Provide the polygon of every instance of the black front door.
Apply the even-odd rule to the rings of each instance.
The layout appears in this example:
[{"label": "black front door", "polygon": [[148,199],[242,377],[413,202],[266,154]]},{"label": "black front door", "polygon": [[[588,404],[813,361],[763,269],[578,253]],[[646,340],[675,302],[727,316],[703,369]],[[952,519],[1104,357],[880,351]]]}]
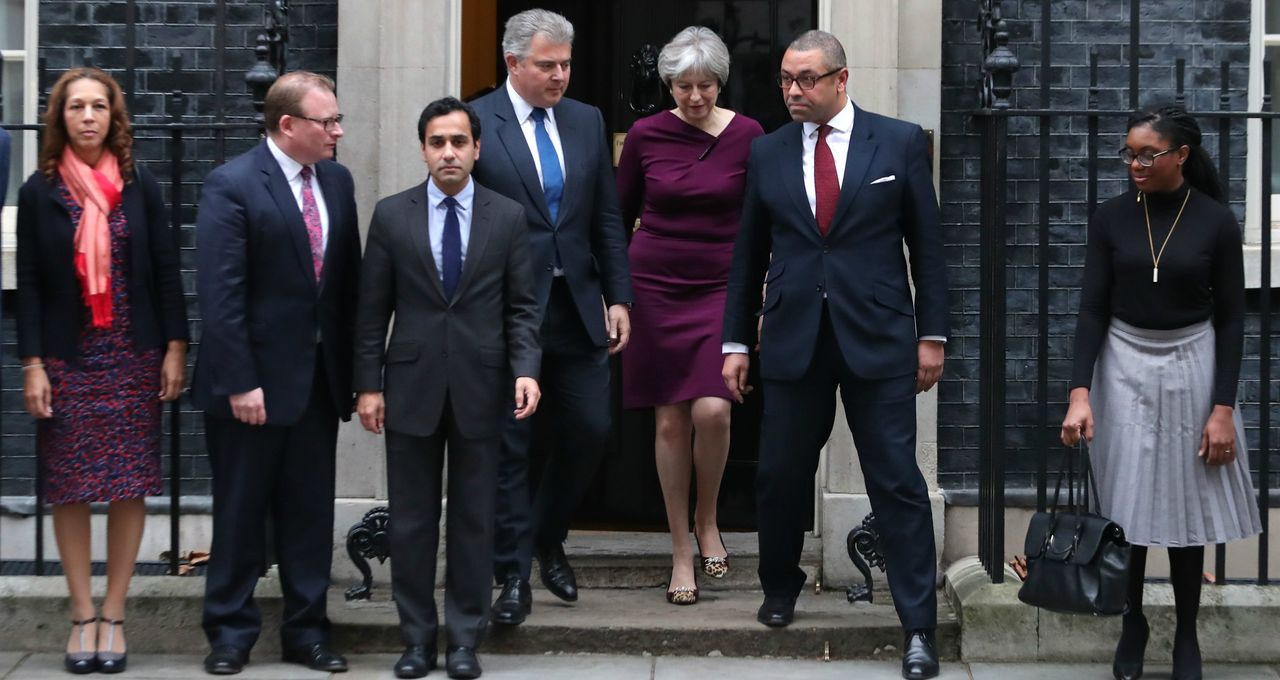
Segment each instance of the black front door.
[{"label": "black front door", "polygon": [[[794,37],[816,26],[816,0],[654,0],[632,1],[571,0],[498,0],[498,34],[511,15],[537,6],[559,12],[575,25],[572,74],[567,95],[600,108],[612,133],[625,133],[639,117],[673,106],[665,86],[638,78],[632,67],[645,45],[656,51],[685,26],[700,25],[713,29],[724,39],[732,58],[730,77],[717,103],[754,118],[769,132],[790,120],[775,80],[783,51]],[[667,523],[654,460],[654,423],[652,410],[625,410],[620,407],[621,373],[614,359],[614,431],[596,479],[577,517],[581,528],[666,529]],[[731,450],[720,493],[719,518],[723,530],[755,530],[754,486],[761,401],[759,389],[732,412]],[[505,67],[500,63],[496,83],[505,79]],[[760,385],[753,360],[752,384]],[[536,475],[541,461],[533,460],[531,474]]]}]

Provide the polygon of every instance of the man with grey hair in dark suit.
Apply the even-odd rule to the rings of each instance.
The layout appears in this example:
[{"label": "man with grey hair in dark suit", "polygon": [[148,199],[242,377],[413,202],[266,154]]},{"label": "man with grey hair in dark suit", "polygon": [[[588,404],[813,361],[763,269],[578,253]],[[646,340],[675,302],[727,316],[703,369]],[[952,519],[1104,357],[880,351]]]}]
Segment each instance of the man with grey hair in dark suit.
[{"label": "man with grey hair in dark suit", "polygon": [[570,603],[578,598],[576,578],[563,549],[570,522],[597,468],[610,428],[609,355],[621,351],[629,340],[632,296],[626,238],[616,197],[611,155],[602,113],[595,107],[564,97],[570,77],[573,27],[561,14],[535,8],[512,16],[504,27],[503,50],[508,77],[502,86],[472,103],[488,135],[485,153],[474,168],[477,181],[522,204],[526,214],[543,352],[540,380],[550,407],[536,417],[538,428],[549,433],[541,475],[529,475],[529,461],[544,459],[531,453],[532,424],[507,420],[500,469],[494,576],[503,589],[494,605],[494,621],[511,626],[523,622],[531,607],[529,584],[532,556],[537,555],[542,583],[559,598]]},{"label": "man with grey hair in dark suit", "polygon": [[[480,150],[480,122],[469,106],[451,96],[429,103],[420,116],[418,132],[430,177],[426,182],[378,202],[370,226],[361,277],[356,328],[354,386],[358,393],[357,411],[364,427],[375,434],[386,428],[389,499],[396,516],[390,527],[393,592],[406,649],[394,668],[397,677],[416,679],[435,667],[438,624],[434,589],[441,506],[441,481],[447,448],[448,492],[445,602],[448,676],[455,678],[477,678],[482,671],[475,653],[489,622],[495,501],[502,428],[508,417],[522,421],[535,412],[539,399],[538,311],[530,268],[525,212],[520,205],[474,182],[469,175]],[[388,343],[386,334],[393,313],[396,321]],[[507,402],[514,399],[514,414],[505,413]]]}]

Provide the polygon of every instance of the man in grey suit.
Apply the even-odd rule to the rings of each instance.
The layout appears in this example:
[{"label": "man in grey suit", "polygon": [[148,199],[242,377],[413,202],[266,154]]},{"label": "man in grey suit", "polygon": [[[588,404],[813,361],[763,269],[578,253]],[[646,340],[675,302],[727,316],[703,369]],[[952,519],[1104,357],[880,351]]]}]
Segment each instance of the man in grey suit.
[{"label": "man in grey suit", "polygon": [[[448,96],[426,106],[417,127],[430,180],[377,203],[368,235],[358,300],[354,381],[362,425],[373,433],[386,432],[389,498],[396,517],[390,528],[393,591],[406,650],[394,667],[398,678],[421,677],[434,667],[438,624],[434,592],[442,468],[448,456],[447,568],[445,601],[448,676],[455,678],[477,678],[482,670],[474,653],[488,625],[496,484],[501,432],[509,399],[514,399],[514,419],[523,420],[535,412],[539,399],[538,313],[530,267],[524,208],[471,180],[470,173],[480,149],[481,123],[469,106]],[[390,341],[384,345],[392,313],[396,318]]]},{"label": "man in grey suit", "polygon": [[509,76],[503,86],[473,103],[489,136],[488,150],[475,166],[475,179],[525,206],[543,349],[541,384],[547,395],[547,408],[537,416],[537,428],[549,434],[549,451],[536,488],[529,488],[528,475],[532,429],[528,422],[507,421],[500,469],[494,576],[503,589],[494,606],[494,622],[512,625],[521,623],[529,613],[531,557],[538,556],[542,583],[565,602],[577,600],[576,580],[562,548],[571,520],[597,467],[610,427],[609,354],[619,352],[629,341],[631,290],[625,235],[615,193],[610,149],[599,109],[564,97],[570,76],[573,26],[560,14],[535,8],[515,15],[506,24],[502,44]]}]

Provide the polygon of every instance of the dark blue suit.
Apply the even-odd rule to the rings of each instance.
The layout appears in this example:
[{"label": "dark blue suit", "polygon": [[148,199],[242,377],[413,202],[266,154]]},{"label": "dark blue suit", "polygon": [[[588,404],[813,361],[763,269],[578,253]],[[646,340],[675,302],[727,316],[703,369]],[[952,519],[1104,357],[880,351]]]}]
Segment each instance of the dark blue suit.
[{"label": "dark blue suit", "polygon": [[[204,627],[211,644],[249,649],[258,637],[262,621],[251,594],[264,562],[265,518],[271,514],[285,598],[282,638],[286,650],[328,640],[325,600],[331,566],[336,434],[338,419],[347,420],[352,412],[353,325],[360,264],[360,244],[351,174],[332,160],[316,163],[315,172],[330,217],[322,278],[317,284],[303,218],[281,168],[264,142],[210,173],[203,186],[197,222],[198,293],[204,328],[192,387],[196,404],[206,410],[206,429],[213,477],[214,533],[205,600]],[[250,426],[233,419],[228,397],[258,388],[264,390],[267,424]]]},{"label": "dark blue suit", "polygon": [[[572,516],[591,480],[611,425],[605,306],[632,302],[626,240],[615,193],[610,149],[602,116],[597,108],[564,97],[552,110],[562,145],[565,185],[556,220],[553,224],[533,158],[505,85],[471,103],[481,120],[485,143],[472,173],[477,182],[522,204],[528,220],[530,254],[541,318],[543,408],[529,421],[508,420],[499,472],[495,561],[495,576],[500,583],[512,575],[529,579],[532,549],[563,542]],[[534,426],[549,433],[553,445],[536,491],[529,488],[527,473],[531,430]],[[565,276],[552,278],[558,253]]]},{"label": "dark blue suit", "polygon": [[[804,190],[802,124],[794,122],[753,141],[743,213],[728,286],[723,341],[754,345],[758,314],[765,315],[759,343],[764,405],[757,487],[762,584],[766,595],[796,597],[806,579],[799,566],[808,498],[821,448],[829,436],[834,420],[834,390],[838,385],[888,556],[888,576],[896,607],[906,629],[933,628],[936,620],[936,556],[927,487],[915,461],[915,380],[918,337],[947,335],[946,283],[941,234],[924,133],[918,126],[856,109],[836,216],[826,236],[821,235]],[[909,251],[910,275],[917,291],[913,303],[903,243]],[[761,281],[768,287],[761,300]]]}]

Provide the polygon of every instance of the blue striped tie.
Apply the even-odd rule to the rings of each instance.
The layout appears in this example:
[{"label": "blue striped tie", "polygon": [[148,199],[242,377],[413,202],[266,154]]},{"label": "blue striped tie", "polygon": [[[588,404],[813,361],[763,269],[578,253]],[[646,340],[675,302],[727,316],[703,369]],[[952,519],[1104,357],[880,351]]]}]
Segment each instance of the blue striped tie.
[{"label": "blue striped tie", "polygon": [[545,125],[547,113],[544,108],[533,108],[532,115],[535,121],[535,135],[542,175],[542,180],[545,198],[553,225],[557,220],[558,210],[563,193],[564,181],[559,158]]}]

